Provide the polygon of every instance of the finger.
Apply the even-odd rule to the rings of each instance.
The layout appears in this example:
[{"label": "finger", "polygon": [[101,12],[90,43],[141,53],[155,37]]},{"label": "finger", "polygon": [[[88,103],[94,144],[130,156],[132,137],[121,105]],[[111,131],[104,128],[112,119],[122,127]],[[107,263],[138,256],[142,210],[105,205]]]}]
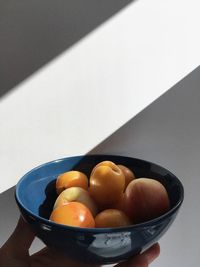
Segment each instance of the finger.
[{"label": "finger", "polygon": [[46,247],[31,256],[31,260],[34,264],[33,263],[34,267],[36,265],[46,266],[50,267],[55,266],[55,262],[56,263],[56,267],[70,266],[71,267],[102,267],[100,266],[88,264],[74,260],[73,260],[69,258],[64,254],[54,249],[51,249]]},{"label": "finger", "polygon": [[28,224],[26,223],[22,217],[20,217],[18,221],[17,225],[14,231],[10,237],[7,241],[2,248],[2,249],[6,250],[5,249],[10,253],[14,255],[19,256],[27,255],[27,254],[32,243],[34,239],[35,235]]},{"label": "finger", "polygon": [[142,254],[147,260],[148,264],[149,264],[155,260],[160,254],[160,247],[158,243],[155,244]]},{"label": "finger", "polygon": [[160,252],[160,247],[158,243],[155,244],[147,250],[141,254],[134,257],[127,261],[116,265],[115,267],[148,267],[150,263],[151,263],[159,256]]}]

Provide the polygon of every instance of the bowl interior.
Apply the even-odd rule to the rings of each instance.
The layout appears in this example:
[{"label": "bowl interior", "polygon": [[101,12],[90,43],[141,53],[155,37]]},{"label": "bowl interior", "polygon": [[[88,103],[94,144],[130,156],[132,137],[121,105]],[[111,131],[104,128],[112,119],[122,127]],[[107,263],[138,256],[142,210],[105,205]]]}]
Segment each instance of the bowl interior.
[{"label": "bowl interior", "polygon": [[78,170],[84,172],[89,177],[91,171],[94,166],[101,161],[106,160],[110,160],[118,164],[122,164],[133,170],[137,178],[142,177],[147,177],[155,179],[161,182],[165,187],[168,193],[171,205],[171,209],[179,204],[183,197],[183,188],[179,180],[174,175],[164,168],[152,163],[138,159],[120,156],[100,155],[89,155],[87,156],[81,156],[62,159],[47,163],[36,168],[25,175],[18,183],[16,189],[16,197],[22,206],[31,213],[42,218],[48,219],[51,213],[57,195],[55,189],[55,182],[58,175],[69,170]]}]

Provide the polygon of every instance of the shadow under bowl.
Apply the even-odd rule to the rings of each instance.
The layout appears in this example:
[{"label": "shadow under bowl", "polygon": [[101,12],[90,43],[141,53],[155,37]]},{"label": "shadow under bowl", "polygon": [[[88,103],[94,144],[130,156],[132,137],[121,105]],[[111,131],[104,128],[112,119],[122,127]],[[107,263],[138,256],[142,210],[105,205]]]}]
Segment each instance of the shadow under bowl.
[{"label": "shadow under bowl", "polygon": [[[16,186],[15,198],[19,208],[23,217],[30,225],[40,239],[48,246],[63,252],[69,257],[73,259],[92,264],[111,264],[123,261],[145,250],[153,244],[157,242],[170,226],[174,220],[183,201],[184,193],[183,186],[176,176],[166,169],[156,164],[139,159],[129,157],[109,155],[86,155],[82,156],[70,157],[53,161],[42,165],[33,169],[22,177]],[[55,182],[58,175],[62,173],[73,169],[81,171],[89,176],[92,169],[96,164],[104,160],[108,160],[124,165],[133,170],[137,177],[147,177],[155,179],[162,183],[168,192],[171,207],[169,211],[162,216],[146,222],[125,227],[111,228],[83,228],[60,225],[48,220],[57,196],[55,189]]]}]

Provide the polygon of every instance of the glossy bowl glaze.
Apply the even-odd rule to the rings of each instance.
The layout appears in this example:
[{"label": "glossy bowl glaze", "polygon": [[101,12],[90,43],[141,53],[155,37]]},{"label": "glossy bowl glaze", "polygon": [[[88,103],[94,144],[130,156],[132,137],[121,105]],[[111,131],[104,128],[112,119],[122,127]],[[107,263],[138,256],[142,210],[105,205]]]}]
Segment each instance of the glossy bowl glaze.
[{"label": "glossy bowl glaze", "polygon": [[[167,230],[173,222],[182,203],[184,195],[183,187],[178,178],[166,169],[153,163],[139,159],[121,156],[103,155],[87,155],[85,156],[70,157],[53,161],[42,165],[30,171],[21,178],[16,187],[15,198],[23,217],[31,226],[38,236],[47,246],[59,249],[64,252],[67,256],[80,261],[95,264],[106,264],[119,262],[127,259],[130,257],[143,251],[159,240],[159,239]],[[169,195],[171,207],[167,213],[155,219],[139,224],[126,227],[112,228],[101,228],[87,229],[60,225],[48,220],[56,198],[55,183],[57,176],[62,173],[73,169],[82,171],[89,176],[92,169],[96,164],[104,160],[110,160],[118,164],[122,164],[133,170],[137,178],[142,177],[147,177],[155,179],[161,182],[165,187]]]}]

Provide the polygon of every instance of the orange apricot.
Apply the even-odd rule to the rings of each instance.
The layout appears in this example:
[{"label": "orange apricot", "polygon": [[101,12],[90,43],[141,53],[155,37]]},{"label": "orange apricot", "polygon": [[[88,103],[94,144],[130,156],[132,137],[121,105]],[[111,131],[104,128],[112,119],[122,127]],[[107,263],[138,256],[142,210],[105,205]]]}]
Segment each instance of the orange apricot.
[{"label": "orange apricot", "polygon": [[94,168],[91,174],[90,179],[90,185],[89,190],[90,194],[97,203],[97,204],[104,205],[102,206],[109,204],[114,203],[117,201],[124,190],[125,182],[125,178],[123,173],[119,167],[113,163],[110,166],[106,165],[99,165]]},{"label": "orange apricot", "polygon": [[132,170],[131,170],[127,167],[123,165],[117,165],[122,171],[125,177],[125,190],[126,188],[130,182],[136,178],[135,175]]},{"label": "orange apricot", "polygon": [[61,174],[57,177],[56,184],[56,188],[57,194],[59,194],[64,190],[71,187],[80,187],[86,190],[88,189],[88,180],[87,176],[83,173],[79,171],[75,171],[73,170]]},{"label": "orange apricot", "polygon": [[117,168],[116,167],[116,164],[114,162],[110,161],[106,160],[108,161],[103,161],[99,163],[96,165],[95,166],[92,170],[91,175],[90,175],[91,177],[93,173],[96,168],[100,166],[107,166],[113,169]]},{"label": "orange apricot", "polygon": [[67,203],[72,202],[79,202],[83,204],[90,210],[94,217],[95,216],[96,216],[98,209],[96,204],[90,195],[88,191],[80,187],[70,187],[61,192],[57,198],[54,205],[54,209]]},{"label": "orange apricot", "polygon": [[119,227],[126,226],[131,224],[131,222],[127,215],[122,211],[115,209],[107,209],[97,214],[97,216],[95,218],[95,224],[96,228],[106,228]]},{"label": "orange apricot", "polygon": [[77,202],[69,202],[64,205],[60,206],[53,210],[50,216],[50,220],[59,224],[61,224],[71,226],[86,228],[93,228],[95,227],[95,223],[94,218],[90,211],[86,206],[81,203]]}]

